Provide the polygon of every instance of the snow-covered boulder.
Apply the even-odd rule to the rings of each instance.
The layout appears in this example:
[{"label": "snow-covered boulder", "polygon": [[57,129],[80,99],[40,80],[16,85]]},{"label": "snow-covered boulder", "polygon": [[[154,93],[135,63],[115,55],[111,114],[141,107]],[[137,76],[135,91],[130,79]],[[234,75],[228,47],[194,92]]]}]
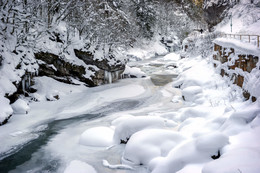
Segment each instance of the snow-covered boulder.
[{"label": "snow-covered boulder", "polygon": [[125,71],[123,73],[124,77],[139,78],[147,77],[146,76],[146,74],[140,69],[136,67],[130,67],[126,65]]},{"label": "snow-covered boulder", "polygon": [[182,169],[185,165],[193,163],[202,163],[206,161],[210,161],[211,160],[213,156],[218,155],[219,151],[226,145],[228,144],[228,137],[218,132],[213,133],[207,134],[192,140],[186,141],[180,144],[176,147],[171,150],[167,156],[168,157],[158,157],[152,160],[149,164],[149,170],[153,173],[169,173],[176,172]]},{"label": "snow-covered boulder", "polygon": [[114,142],[118,144],[121,143],[126,143],[130,138],[133,134],[144,129],[151,128],[156,128],[175,127],[176,125],[176,123],[170,120],[165,119],[160,117],[146,116],[141,116],[137,117],[132,117],[126,118],[123,120],[116,126],[114,136]]},{"label": "snow-covered boulder", "polygon": [[79,160],[74,160],[70,162],[70,163],[65,170],[64,173],[97,173],[95,169],[90,165],[86,163]]},{"label": "snow-covered boulder", "polygon": [[132,135],[130,139],[126,145],[123,157],[123,161],[129,164],[140,165],[148,165],[148,164],[153,158],[163,156],[167,156],[170,150],[185,139],[181,134],[170,130],[160,129],[146,129],[141,131],[140,131]]},{"label": "snow-covered boulder", "polygon": [[114,130],[108,127],[95,127],[87,130],[80,136],[79,143],[82,145],[98,147],[108,147],[112,145],[113,144],[113,140]]},{"label": "snow-covered boulder", "polygon": [[5,121],[10,117],[13,112],[13,110],[11,106],[9,104],[9,100],[6,98],[0,95],[0,125],[2,125],[4,121]]},{"label": "snow-covered boulder", "polygon": [[30,109],[29,104],[25,101],[21,99],[19,99],[11,105],[13,109],[15,114],[26,114],[28,113]]}]

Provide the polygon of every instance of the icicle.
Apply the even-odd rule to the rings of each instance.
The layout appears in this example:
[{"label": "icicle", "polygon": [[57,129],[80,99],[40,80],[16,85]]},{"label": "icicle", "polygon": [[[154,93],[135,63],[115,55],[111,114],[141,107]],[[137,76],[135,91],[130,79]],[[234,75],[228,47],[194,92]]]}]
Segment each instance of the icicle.
[{"label": "icicle", "polygon": [[27,75],[29,76],[28,79],[28,86],[29,84],[28,88],[30,88],[31,84],[31,74]]},{"label": "icicle", "polygon": [[119,74],[118,73],[120,72],[117,71],[115,72],[116,78],[117,81],[119,78]]},{"label": "icicle", "polygon": [[108,76],[109,84],[113,83],[112,82],[112,76],[111,72],[108,72]]},{"label": "icicle", "polygon": [[104,78],[105,76],[105,81],[107,81],[110,85],[112,82],[112,76],[111,72],[105,71],[105,75]]},{"label": "icicle", "polygon": [[24,94],[25,92],[25,81],[26,80],[22,79],[22,90]]}]

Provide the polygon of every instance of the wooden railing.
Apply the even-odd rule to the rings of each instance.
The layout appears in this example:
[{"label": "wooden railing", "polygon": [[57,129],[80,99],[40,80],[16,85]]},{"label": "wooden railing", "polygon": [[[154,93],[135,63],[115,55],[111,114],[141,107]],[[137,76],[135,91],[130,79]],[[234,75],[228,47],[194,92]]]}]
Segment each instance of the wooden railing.
[{"label": "wooden railing", "polygon": [[256,44],[259,49],[260,45],[260,36],[258,35],[254,35],[238,34],[231,34],[221,33],[222,38],[223,37],[239,39],[239,40],[244,41],[251,43]]}]

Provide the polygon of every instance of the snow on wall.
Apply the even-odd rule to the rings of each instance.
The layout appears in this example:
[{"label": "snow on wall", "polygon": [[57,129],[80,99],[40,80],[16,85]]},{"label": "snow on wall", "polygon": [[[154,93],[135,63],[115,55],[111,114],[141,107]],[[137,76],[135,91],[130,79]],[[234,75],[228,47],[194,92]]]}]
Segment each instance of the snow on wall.
[{"label": "snow on wall", "polygon": [[260,97],[260,90],[259,92],[260,84],[260,65],[259,60],[260,50],[256,46],[240,42],[238,40],[222,38],[219,38],[214,40],[215,45],[214,48],[213,62],[219,71],[222,76],[226,75],[225,76],[244,90],[244,97],[248,99],[251,95],[253,101]]}]

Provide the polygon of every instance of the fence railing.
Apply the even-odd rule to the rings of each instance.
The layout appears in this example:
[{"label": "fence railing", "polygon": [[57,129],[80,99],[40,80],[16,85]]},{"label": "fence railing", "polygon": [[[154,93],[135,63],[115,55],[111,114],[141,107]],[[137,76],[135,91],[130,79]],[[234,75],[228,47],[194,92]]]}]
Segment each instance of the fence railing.
[{"label": "fence railing", "polygon": [[242,41],[255,44],[259,49],[260,46],[260,36],[258,35],[254,35],[238,34],[231,34],[221,33],[222,38],[223,37],[232,38],[238,39]]}]

